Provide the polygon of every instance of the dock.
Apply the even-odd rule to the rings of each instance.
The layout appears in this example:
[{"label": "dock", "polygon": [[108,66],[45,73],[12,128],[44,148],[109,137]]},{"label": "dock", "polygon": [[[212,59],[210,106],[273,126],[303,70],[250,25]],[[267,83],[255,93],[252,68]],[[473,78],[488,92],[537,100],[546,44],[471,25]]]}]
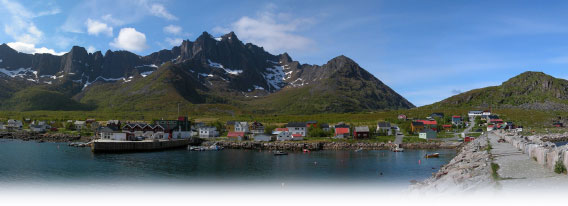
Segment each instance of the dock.
[{"label": "dock", "polygon": [[132,152],[136,152],[153,151],[170,149],[187,147],[190,143],[190,139],[176,139],[172,140],[154,140],[132,141],[126,141],[104,140],[97,140],[93,141],[91,145],[91,149],[93,153],[109,153]]}]

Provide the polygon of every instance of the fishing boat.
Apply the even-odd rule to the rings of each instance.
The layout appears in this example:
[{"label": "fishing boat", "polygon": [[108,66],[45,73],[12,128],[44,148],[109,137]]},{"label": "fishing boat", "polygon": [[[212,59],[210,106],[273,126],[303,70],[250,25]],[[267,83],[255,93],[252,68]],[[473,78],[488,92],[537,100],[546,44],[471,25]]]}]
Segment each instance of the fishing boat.
[{"label": "fishing boat", "polygon": [[287,152],[279,151],[275,151],[274,154],[276,156],[284,155],[288,155],[288,153]]},{"label": "fishing boat", "polygon": [[303,149],[304,154],[305,153],[309,153],[311,151],[308,149]]},{"label": "fishing boat", "polygon": [[404,152],[404,149],[399,147],[395,147],[397,148],[393,148],[392,151],[395,152]]},{"label": "fishing boat", "polygon": [[425,158],[435,158],[439,157],[439,153],[434,153],[432,154],[427,154],[426,153]]},{"label": "fishing boat", "polygon": [[354,151],[356,152],[360,152],[364,149],[360,148],[356,150]]}]

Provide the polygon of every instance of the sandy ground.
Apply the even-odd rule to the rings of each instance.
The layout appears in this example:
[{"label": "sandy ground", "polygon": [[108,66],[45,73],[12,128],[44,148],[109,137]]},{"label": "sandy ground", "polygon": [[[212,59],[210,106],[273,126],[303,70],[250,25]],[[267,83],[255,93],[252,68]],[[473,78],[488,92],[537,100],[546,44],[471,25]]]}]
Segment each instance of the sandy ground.
[{"label": "sandy ground", "polygon": [[494,163],[499,164],[500,168],[497,172],[502,179],[497,182],[501,190],[510,192],[532,190],[547,190],[568,189],[568,175],[561,174],[557,174],[547,169],[542,165],[538,164],[535,160],[529,158],[528,154],[524,154],[509,143],[498,143],[499,136],[489,132],[489,138],[493,149],[491,151],[494,157]]}]

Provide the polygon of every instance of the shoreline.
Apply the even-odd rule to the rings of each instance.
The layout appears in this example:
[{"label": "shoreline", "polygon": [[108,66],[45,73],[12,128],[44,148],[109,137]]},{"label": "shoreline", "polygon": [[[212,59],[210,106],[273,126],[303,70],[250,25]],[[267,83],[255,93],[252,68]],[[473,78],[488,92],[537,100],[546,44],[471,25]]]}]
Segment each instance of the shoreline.
[{"label": "shoreline", "polygon": [[[260,150],[279,150],[300,151],[304,149],[317,151],[318,150],[355,150],[359,149],[370,150],[389,150],[396,147],[396,144],[392,143],[372,143],[360,142],[356,143],[336,142],[292,142],[288,141],[280,142],[265,142],[243,141],[239,142],[233,141],[207,141],[202,143],[203,146],[209,146],[216,143],[218,145],[228,149],[237,149]],[[458,149],[463,144],[460,142],[431,142],[429,143],[404,143],[400,144],[400,147],[406,149]]]},{"label": "shoreline", "polygon": [[40,143],[45,142],[59,142],[57,143],[65,142],[69,143],[71,142],[84,141],[86,142],[93,138],[79,135],[75,135],[60,133],[40,133],[24,131],[18,131],[16,132],[0,132],[0,139],[15,139],[25,141],[35,141]]}]

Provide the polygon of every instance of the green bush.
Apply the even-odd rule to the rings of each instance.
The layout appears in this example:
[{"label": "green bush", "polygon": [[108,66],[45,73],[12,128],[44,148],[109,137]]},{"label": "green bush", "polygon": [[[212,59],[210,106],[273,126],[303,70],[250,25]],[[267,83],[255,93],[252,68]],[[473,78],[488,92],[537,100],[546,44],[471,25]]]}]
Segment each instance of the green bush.
[{"label": "green bush", "polygon": [[559,174],[563,173],[567,173],[567,170],[564,164],[559,160],[558,160],[555,165],[554,170],[554,172]]}]

